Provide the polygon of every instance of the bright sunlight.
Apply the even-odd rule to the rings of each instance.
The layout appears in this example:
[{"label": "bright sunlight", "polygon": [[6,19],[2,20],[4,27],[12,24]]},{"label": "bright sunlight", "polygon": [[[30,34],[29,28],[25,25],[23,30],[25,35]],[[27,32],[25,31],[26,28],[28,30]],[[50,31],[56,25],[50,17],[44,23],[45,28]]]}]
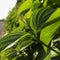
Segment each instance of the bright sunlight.
[{"label": "bright sunlight", "polygon": [[8,12],[14,7],[17,1],[18,0],[0,0],[0,19],[3,19],[7,17],[8,16]]}]

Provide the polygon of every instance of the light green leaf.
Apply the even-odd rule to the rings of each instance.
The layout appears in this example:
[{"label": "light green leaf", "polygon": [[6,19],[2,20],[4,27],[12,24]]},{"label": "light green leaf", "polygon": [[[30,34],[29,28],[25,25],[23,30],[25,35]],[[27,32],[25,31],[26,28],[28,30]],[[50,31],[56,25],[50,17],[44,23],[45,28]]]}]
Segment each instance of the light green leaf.
[{"label": "light green leaf", "polygon": [[48,0],[45,0],[43,4],[44,7],[48,6],[47,5]]},{"label": "light green leaf", "polygon": [[42,29],[40,37],[40,40],[46,44],[47,46],[49,44],[53,37],[54,37],[55,33],[60,26],[60,8],[58,8],[49,18],[46,23],[45,27]]},{"label": "light green leaf", "polygon": [[0,53],[1,57],[1,60],[9,59],[10,57],[10,59],[16,56],[17,55],[17,51],[13,49],[10,49],[6,50]]},{"label": "light green leaf", "polygon": [[22,4],[18,10],[18,14],[20,14],[25,10],[29,9],[32,5],[32,1],[34,0],[28,0],[26,1]]}]

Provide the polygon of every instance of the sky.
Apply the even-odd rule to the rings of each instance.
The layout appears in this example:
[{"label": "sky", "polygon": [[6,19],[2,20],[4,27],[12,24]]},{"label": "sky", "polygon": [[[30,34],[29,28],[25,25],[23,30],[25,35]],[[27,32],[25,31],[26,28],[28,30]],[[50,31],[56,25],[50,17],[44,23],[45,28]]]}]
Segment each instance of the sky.
[{"label": "sky", "polygon": [[17,1],[18,0],[0,0],[0,19],[3,19],[7,17],[8,16],[8,12],[14,7]]}]

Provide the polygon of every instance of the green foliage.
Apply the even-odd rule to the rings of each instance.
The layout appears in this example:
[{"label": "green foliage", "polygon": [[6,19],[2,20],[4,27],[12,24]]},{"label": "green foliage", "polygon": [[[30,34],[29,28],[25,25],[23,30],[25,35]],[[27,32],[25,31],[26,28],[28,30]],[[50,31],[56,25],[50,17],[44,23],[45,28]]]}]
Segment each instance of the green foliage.
[{"label": "green foliage", "polygon": [[[6,24],[6,29],[8,32],[8,34],[2,38],[0,40],[0,60],[49,60],[54,57],[57,56],[59,56],[60,55],[60,51],[59,47],[56,46],[57,41],[60,41],[60,9],[57,2],[59,2],[58,0],[56,3],[56,0],[52,2],[49,1],[51,0],[44,0],[41,4],[41,1],[39,0],[22,0],[20,1],[18,0],[18,3],[17,4],[9,14],[5,22],[6,22],[5,26]],[[56,5],[53,4],[55,3]]]},{"label": "green foliage", "polygon": [[11,30],[15,29],[15,28],[19,27],[19,15],[18,17],[16,10],[17,12],[17,8],[16,7],[14,8],[13,9],[10,13],[9,11],[9,14],[5,21],[5,25],[6,31],[11,32]]},{"label": "green foliage", "polygon": [[[60,24],[60,9],[58,8],[49,18],[46,23],[45,27],[42,29],[40,39],[41,37],[41,41],[45,42],[44,43],[48,45],[54,36],[55,33],[58,29],[60,25],[59,22]],[[47,40],[48,40],[48,41],[47,42]]]},{"label": "green foliage", "polygon": [[47,5],[52,7],[55,8],[60,7],[60,0],[44,0],[44,4],[42,5],[46,6],[47,6]]}]

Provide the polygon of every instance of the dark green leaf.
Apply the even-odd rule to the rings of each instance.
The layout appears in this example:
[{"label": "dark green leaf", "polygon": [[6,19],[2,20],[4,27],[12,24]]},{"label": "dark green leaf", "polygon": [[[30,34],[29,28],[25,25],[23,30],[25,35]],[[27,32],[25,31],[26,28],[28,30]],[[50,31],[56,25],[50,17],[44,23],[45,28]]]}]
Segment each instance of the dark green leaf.
[{"label": "dark green leaf", "polygon": [[19,41],[18,40],[17,48],[16,46],[17,51],[20,51],[24,49],[33,43],[33,39],[32,41],[33,37],[33,36],[28,33],[22,36],[21,37]]},{"label": "dark green leaf", "polygon": [[14,42],[23,35],[26,33],[24,32],[20,31],[22,32],[16,31],[14,31],[9,34],[5,36],[1,39],[0,40],[0,51],[1,51],[7,47],[9,45]]}]

